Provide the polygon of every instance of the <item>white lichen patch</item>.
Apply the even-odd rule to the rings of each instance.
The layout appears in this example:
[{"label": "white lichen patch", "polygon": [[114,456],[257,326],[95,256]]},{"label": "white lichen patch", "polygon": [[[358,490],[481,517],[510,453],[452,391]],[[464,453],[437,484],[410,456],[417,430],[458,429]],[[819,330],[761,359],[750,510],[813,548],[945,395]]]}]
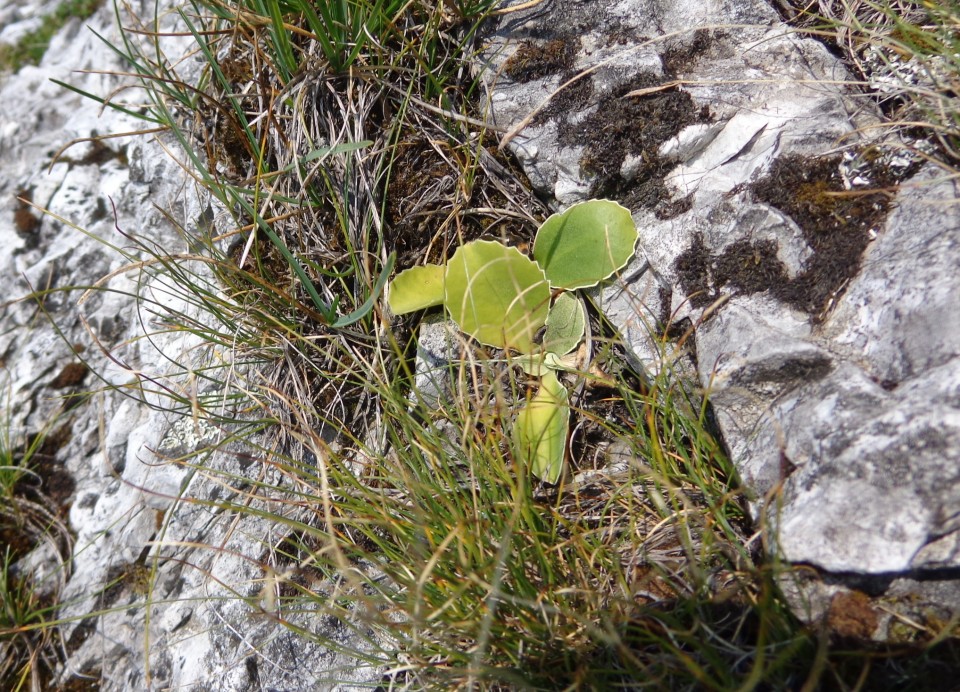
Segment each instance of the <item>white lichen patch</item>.
[{"label": "white lichen patch", "polygon": [[184,417],[175,421],[170,427],[160,444],[158,451],[166,455],[178,456],[196,451],[201,448],[211,444],[216,440],[218,433],[218,428],[202,418]]}]

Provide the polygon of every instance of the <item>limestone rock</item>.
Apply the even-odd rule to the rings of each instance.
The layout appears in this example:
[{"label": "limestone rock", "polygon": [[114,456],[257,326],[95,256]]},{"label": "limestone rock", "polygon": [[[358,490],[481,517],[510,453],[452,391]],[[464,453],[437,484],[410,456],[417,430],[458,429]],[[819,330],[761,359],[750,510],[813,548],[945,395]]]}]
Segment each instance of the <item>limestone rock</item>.
[{"label": "limestone rock", "polygon": [[462,341],[463,337],[455,323],[439,316],[429,316],[424,319],[420,326],[417,341],[417,353],[415,369],[415,394],[421,403],[429,409],[435,409],[450,402],[452,382],[457,379],[452,375],[463,355]]},{"label": "limestone rock", "polygon": [[[278,567],[275,581],[265,569],[284,525],[226,511],[224,503],[239,500],[210,477],[199,478],[195,464],[173,462],[223,436],[223,426],[169,412],[170,400],[154,390],[159,382],[175,391],[203,359],[198,337],[165,329],[135,299],[142,295],[157,314],[167,309],[189,312],[196,308],[143,271],[121,272],[78,305],[83,289],[143,257],[117,229],[135,234],[176,254],[188,247],[170,218],[189,232],[195,229],[206,202],[189,193],[186,175],[156,141],[144,137],[82,142],[53,157],[72,140],[140,129],[144,124],[59,87],[50,79],[62,80],[94,94],[111,94],[120,83],[114,76],[78,73],[82,68],[119,74],[128,71],[109,46],[75,21],[56,36],[43,62],[0,79],[0,256],[5,291],[0,308],[0,353],[4,411],[15,430],[42,431],[67,398],[69,410],[56,420],[64,434],[43,483],[70,481],[59,508],[74,535],[72,554],[64,556],[69,567],[59,609],[66,661],[57,684],[76,684],[76,674],[100,681],[100,690],[183,689],[343,689],[343,679],[370,685],[380,680],[381,672],[315,642],[325,638],[340,645],[367,646],[367,632],[352,632],[315,613],[284,614],[317,637],[313,642],[280,625],[269,609],[269,594],[283,586],[283,569]],[[0,22],[26,22],[44,13],[39,3],[0,2]],[[120,43],[110,2],[86,22],[109,40]],[[243,475],[242,455],[225,451],[205,458],[206,468]],[[42,578],[51,561],[39,553],[25,557],[19,566]],[[36,300],[15,300],[47,288],[64,290],[44,296],[42,313]],[[30,29],[8,24],[1,41]],[[103,380],[106,390],[80,365],[80,359]],[[142,336],[144,327],[154,332],[148,342]]]},{"label": "limestone rock", "polygon": [[[843,84],[852,78],[821,43],[789,32],[766,2],[709,3],[648,0],[584,3],[561,0],[498,18],[485,59],[491,117],[513,139],[508,143],[541,193],[563,207],[587,197],[611,196],[630,208],[640,231],[640,256],[618,283],[599,292],[597,303],[618,326],[638,364],[656,373],[664,364],[665,333],[695,329],[695,365],[758,519],[765,514],[774,545],[786,561],[809,564],[826,574],[897,579],[899,594],[923,591],[918,580],[960,568],[960,318],[960,215],[955,184],[930,166],[904,181],[910,171],[882,141],[863,138],[881,118],[871,103]],[[933,600],[955,611],[960,586],[946,578]],[[902,184],[895,201],[869,188]]]}]

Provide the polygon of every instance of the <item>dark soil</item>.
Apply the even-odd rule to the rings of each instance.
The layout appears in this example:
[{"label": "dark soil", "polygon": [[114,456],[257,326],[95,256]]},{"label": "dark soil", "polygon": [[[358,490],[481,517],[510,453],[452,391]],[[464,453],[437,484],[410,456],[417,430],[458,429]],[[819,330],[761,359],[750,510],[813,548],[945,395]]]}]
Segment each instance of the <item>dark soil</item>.
[{"label": "dark soil", "polygon": [[[501,240],[510,245],[520,246],[532,242],[534,226],[518,220],[508,220],[496,210],[513,206],[492,178],[499,175],[501,185],[515,186],[524,198],[531,199],[527,180],[512,160],[492,147],[486,150],[493,160],[477,169],[466,197],[460,171],[450,165],[464,154],[448,145],[429,140],[424,133],[411,133],[397,145],[397,152],[391,170],[391,177],[386,190],[386,210],[384,232],[386,244],[397,251],[396,272],[423,262],[444,263],[459,245],[478,238]],[[490,212],[463,214],[462,208],[486,209]],[[533,203],[529,211],[543,215],[540,205]],[[454,213],[455,207],[460,207],[460,213]]]},{"label": "dark soil", "polygon": [[[66,518],[76,485],[72,476],[64,470],[62,462],[56,458],[57,453],[69,440],[72,435],[70,421],[44,436],[42,441],[32,454],[26,467],[32,472],[23,475],[13,488],[13,503],[19,498],[27,502],[41,506],[62,519]],[[15,560],[27,554],[37,546],[40,537],[14,519],[3,514],[0,518],[0,545],[10,547],[12,556]],[[19,455],[14,455],[13,462],[17,464],[23,463]],[[27,439],[27,446],[34,444],[35,439]],[[65,552],[67,546],[61,546]]]},{"label": "dark soil", "polygon": [[[45,436],[40,446],[31,459],[31,468],[40,477],[40,488],[44,496],[52,501],[55,510],[62,518],[66,517],[76,485],[71,475],[64,469],[63,462],[56,454],[68,443],[72,436],[72,421],[68,421]],[[28,487],[18,487],[18,491],[29,496]]]},{"label": "dark soil", "polygon": [[102,676],[102,671],[98,669],[90,669],[73,676],[66,681],[58,688],[58,692],[94,692],[101,689],[101,685],[100,680]]},{"label": "dark soil", "polygon": [[[0,516],[0,551],[9,550],[8,558],[14,562],[33,551],[45,537],[55,539],[58,552],[66,560],[71,554],[69,537],[50,523],[50,515],[56,516],[66,524],[66,518],[75,488],[75,481],[57,457],[59,450],[70,440],[72,433],[72,421],[68,421],[52,431],[34,434],[23,441],[24,449],[31,449],[29,458],[25,459],[26,453],[15,448],[10,463],[25,466],[30,472],[23,475],[13,487],[9,503],[5,498],[4,503],[11,511],[6,510]],[[46,652],[32,663],[44,689],[53,689],[47,686],[55,673],[50,667],[56,656],[57,647],[44,644],[49,633],[45,628],[2,633],[7,655],[25,657],[24,651],[43,646]],[[51,595],[44,595],[32,607],[52,613],[56,604]],[[12,680],[2,679],[0,685],[2,689]],[[89,687],[66,687],[62,689],[98,689]],[[59,639],[59,633],[53,632],[51,636],[55,641]],[[19,578],[11,574],[15,586]]]}]

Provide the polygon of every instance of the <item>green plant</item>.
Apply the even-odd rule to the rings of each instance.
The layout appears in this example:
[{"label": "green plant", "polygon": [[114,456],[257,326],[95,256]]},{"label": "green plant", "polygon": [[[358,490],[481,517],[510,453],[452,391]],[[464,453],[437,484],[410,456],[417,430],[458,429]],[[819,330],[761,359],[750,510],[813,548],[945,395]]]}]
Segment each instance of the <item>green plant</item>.
[{"label": "green plant", "polygon": [[[638,235],[629,210],[610,200],[594,200],[577,204],[547,219],[537,231],[533,247],[534,261],[497,241],[474,241],[459,247],[445,266],[429,265],[411,268],[398,275],[389,286],[388,298],[392,311],[398,315],[442,304],[460,329],[485,345],[515,350],[524,355],[514,360],[527,374],[541,377],[540,389],[518,413],[514,428],[515,452],[539,479],[556,484],[562,474],[569,423],[568,395],[553,370],[570,369],[560,358],[574,349],[584,339],[586,320],[583,305],[570,291],[594,286],[621,270],[633,256]],[[546,326],[541,342],[537,342],[538,331]]]},{"label": "green plant", "polygon": [[[190,534],[191,546],[223,550],[214,531],[223,522],[262,541],[263,553],[244,556],[265,575],[253,597],[244,584],[224,583],[229,598],[244,599],[252,612],[324,644],[324,618],[335,618],[366,638],[371,625],[387,645],[357,653],[411,688],[499,688],[812,689],[837,657],[792,618],[776,587],[783,566],[765,563],[746,527],[730,464],[710,430],[707,404],[666,369],[645,383],[615,356],[616,333],[599,317],[589,343],[603,376],[569,391],[562,381],[586,332],[586,314],[577,290],[619,269],[612,242],[594,243],[592,259],[568,252],[578,211],[540,232],[532,260],[503,243],[462,243],[506,219],[539,213],[531,205],[484,195],[484,134],[476,132],[460,55],[489,2],[414,2],[384,25],[372,11],[386,3],[245,2],[195,4],[180,15],[205,67],[196,83],[175,74],[181,62],[162,55],[159,28],[136,24],[122,47],[147,96],[144,110],[114,92],[107,104],[169,131],[186,169],[217,202],[217,222],[179,230],[193,253],[186,257],[132,233],[121,244],[149,330],[190,332],[203,346],[159,376],[144,371],[122,390],[218,428],[219,444],[246,457],[242,472],[207,447],[174,460],[192,473],[155,544],[156,570],[181,560],[173,545],[178,511],[208,512],[207,535]],[[408,325],[381,319],[376,297],[395,248],[400,268],[424,257],[432,263],[397,275],[388,298],[396,313],[446,305],[481,343],[520,352],[505,359],[472,360],[472,354],[451,369],[460,395],[431,411],[410,402]],[[561,486],[531,483],[516,460],[524,456],[536,476],[551,479],[566,449],[578,476]],[[374,18],[310,29],[309,11]],[[337,299],[347,313],[373,306],[347,329],[330,330]],[[519,395],[514,364],[541,381],[537,393]],[[269,657],[268,644],[249,638],[258,654]],[[446,278],[451,266],[456,274],[448,304]],[[480,216],[509,204],[508,215]],[[204,569],[200,549],[188,562]],[[219,492],[201,492],[204,479]]]},{"label": "green plant", "polygon": [[49,605],[45,605],[37,592],[28,581],[20,578],[15,572],[16,558],[10,546],[6,546],[0,556],[0,683],[6,689],[16,690],[27,689],[41,689],[39,682],[39,671],[42,659],[48,652],[44,651],[52,634],[52,628],[45,626],[45,621],[49,615]]}]

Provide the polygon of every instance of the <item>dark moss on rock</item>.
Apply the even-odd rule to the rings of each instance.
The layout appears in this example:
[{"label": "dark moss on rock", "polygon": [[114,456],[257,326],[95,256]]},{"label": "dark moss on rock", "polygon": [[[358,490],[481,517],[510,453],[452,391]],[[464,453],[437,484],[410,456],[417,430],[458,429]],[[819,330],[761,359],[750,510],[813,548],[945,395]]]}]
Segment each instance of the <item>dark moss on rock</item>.
[{"label": "dark moss on rock", "polygon": [[870,641],[879,624],[879,617],[877,612],[874,608],[868,595],[858,591],[849,591],[835,594],[831,601],[827,615],[827,624],[831,632],[836,636],[847,640]]},{"label": "dark moss on rock", "polygon": [[569,70],[573,66],[578,42],[574,37],[560,37],[544,42],[538,42],[527,40],[522,42],[515,53],[505,62],[503,69],[504,73],[514,81],[522,83],[544,78],[550,75]]},{"label": "dark moss on rock", "polygon": [[688,249],[679,255],[674,265],[681,286],[694,307],[705,307],[719,298],[723,289],[731,290],[739,294],[751,294],[769,290],[788,281],[786,268],[777,256],[777,244],[771,240],[752,241],[744,239],[730,244],[722,253],[713,254],[705,244],[703,235],[697,233]]},{"label": "dark moss on rock", "polygon": [[877,187],[865,190],[845,190],[839,170],[840,156],[809,158],[787,154],[774,162],[767,176],[748,187],[754,199],[776,208],[796,222],[811,253],[796,276],[791,278],[777,255],[779,249],[773,240],[737,240],[718,255],[705,246],[702,234],[695,235],[689,248],[678,257],[674,265],[681,286],[695,307],[703,307],[718,299],[725,288],[741,295],[767,291],[778,300],[811,315],[816,320],[822,319],[849,282],[860,270],[864,250],[889,213],[892,189],[899,179],[883,166],[876,166],[870,173]]},{"label": "dark moss on rock", "polygon": [[696,233],[693,238],[690,247],[678,256],[674,263],[674,269],[677,274],[680,285],[694,307],[702,307],[710,303],[716,296],[712,278],[712,254],[705,244],[702,233]]},{"label": "dark moss on rock", "polygon": [[698,29],[693,34],[692,39],[670,47],[660,56],[665,76],[676,77],[682,74],[695,63],[698,58],[704,55],[721,35],[705,29]]},{"label": "dark moss on rock", "polygon": [[[586,108],[594,94],[593,82],[588,76],[577,80],[563,89],[553,97],[545,108],[538,113],[533,122],[534,125],[541,125],[549,120],[559,119],[563,121],[569,113],[576,113]],[[563,74],[560,79],[560,84],[565,84],[577,74],[571,71]]]},{"label": "dark moss on rock", "polygon": [[32,190],[25,189],[18,192],[16,196],[16,206],[13,219],[16,231],[25,242],[26,249],[35,249],[39,243],[39,232],[41,225],[41,219],[33,212],[32,201]]},{"label": "dark moss on rock", "polygon": [[[585,151],[580,162],[583,172],[594,177],[590,196],[619,199],[630,209],[656,209],[658,205],[670,203],[671,197],[662,180],[677,162],[659,155],[660,146],[690,124],[710,121],[709,108],[696,106],[689,94],[676,87],[629,97],[630,92],[661,86],[663,80],[653,73],[642,73],[601,98],[596,109],[576,124],[566,123],[560,127],[560,143],[564,145],[584,145]],[[627,180],[621,172],[627,156],[635,157],[639,162]]]},{"label": "dark moss on rock", "polygon": [[84,363],[80,362],[73,362],[66,365],[50,383],[49,387],[55,389],[62,389],[79,385],[83,382],[86,377],[89,370],[88,366]]},{"label": "dark moss on rock", "polygon": [[752,293],[761,292],[788,280],[786,268],[777,256],[778,248],[777,243],[772,240],[751,241],[744,239],[731,244],[714,261],[715,281],[722,286],[729,286],[742,293]]},{"label": "dark moss on rock", "polygon": [[[839,170],[841,156],[810,158],[786,154],[774,162],[767,176],[750,186],[755,200],[771,205],[793,219],[801,229],[805,241],[812,251],[799,274],[790,281],[774,287],[774,293],[778,299],[798,309],[819,317],[829,308],[848,283],[860,270],[863,252],[889,212],[891,199],[890,190],[845,190]],[[877,188],[886,188],[898,182],[891,172],[877,165],[871,176]]]}]

